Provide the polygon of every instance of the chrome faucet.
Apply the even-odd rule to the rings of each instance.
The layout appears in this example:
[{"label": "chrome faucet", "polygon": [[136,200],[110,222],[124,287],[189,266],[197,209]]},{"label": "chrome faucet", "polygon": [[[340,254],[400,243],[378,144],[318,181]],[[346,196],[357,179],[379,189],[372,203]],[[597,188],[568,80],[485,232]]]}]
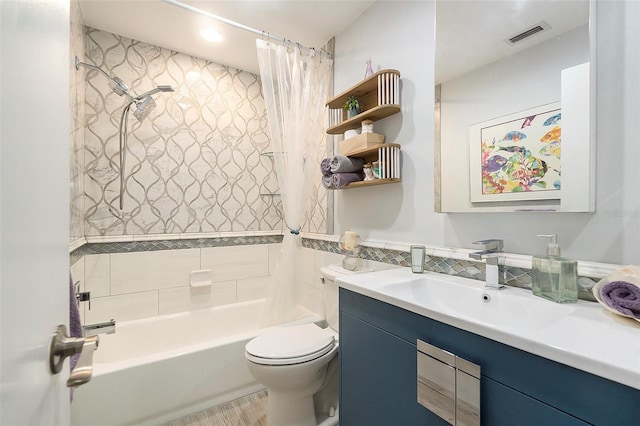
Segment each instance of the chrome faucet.
[{"label": "chrome faucet", "polygon": [[84,335],[87,336],[91,336],[101,334],[112,334],[116,332],[116,321],[113,319],[105,322],[85,325],[83,325]]},{"label": "chrome faucet", "polygon": [[473,244],[478,244],[483,245],[484,249],[483,251],[475,252],[469,254],[470,258],[478,260],[485,260],[486,264],[486,272],[485,270],[486,282],[485,287],[493,289],[501,289],[506,287],[500,284],[500,280],[499,278],[501,267],[499,264],[499,259],[502,254],[503,244],[503,240],[497,239],[488,239],[473,242]]}]

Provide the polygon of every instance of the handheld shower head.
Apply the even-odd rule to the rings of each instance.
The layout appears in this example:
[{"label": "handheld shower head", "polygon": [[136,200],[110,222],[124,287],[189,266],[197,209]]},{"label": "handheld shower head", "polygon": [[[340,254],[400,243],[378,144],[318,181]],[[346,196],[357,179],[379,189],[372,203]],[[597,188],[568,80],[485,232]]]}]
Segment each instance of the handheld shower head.
[{"label": "handheld shower head", "polygon": [[140,102],[136,102],[136,109],[133,114],[139,122],[142,122],[156,106],[156,104],[152,97],[148,95],[145,99]]},{"label": "handheld shower head", "polygon": [[161,85],[157,87],[134,98],[134,101],[136,105],[136,109],[133,114],[139,122],[142,122],[156,106],[155,102],[151,96],[159,92],[172,92],[175,90],[169,85]]}]

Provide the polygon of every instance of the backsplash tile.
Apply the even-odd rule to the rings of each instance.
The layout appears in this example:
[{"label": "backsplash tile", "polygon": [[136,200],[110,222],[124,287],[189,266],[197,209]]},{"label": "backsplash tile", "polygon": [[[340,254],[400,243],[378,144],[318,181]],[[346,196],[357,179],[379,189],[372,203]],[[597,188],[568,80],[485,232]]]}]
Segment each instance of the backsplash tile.
[{"label": "backsplash tile", "polygon": [[[425,270],[440,273],[485,281],[485,264],[480,262],[426,255],[424,264]],[[409,252],[361,246],[359,250],[359,258],[396,265],[407,267],[411,265]],[[511,286],[532,289],[532,270],[509,266],[503,266],[504,283]],[[303,238],[303,247],[334,253],[346,254],[346,252],[340,249],[337,242]],[[596,301],[590,290],[598,281],[589,277],[579,277],[579,298],[585,300]]]}]

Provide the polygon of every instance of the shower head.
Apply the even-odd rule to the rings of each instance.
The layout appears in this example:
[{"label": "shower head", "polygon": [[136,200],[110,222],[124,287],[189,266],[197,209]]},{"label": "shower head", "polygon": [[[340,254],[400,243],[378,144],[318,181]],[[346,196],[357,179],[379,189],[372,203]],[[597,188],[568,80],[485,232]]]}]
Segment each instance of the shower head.
[{"label": "shower head", "polygon": [[113,92],[120,96],[127,95],[131,100],[131,98],[128,94],[128,88],[122,79],[116,76],[111,76],[106,72],[100,68],[94,65],[86,63],[80,62],[77,56],[75,56],[74,64],[77,71],[81,65],[82,66],[95,70],[103,74],[109,81],[109,86]]},{"label": "shower head", "polygon": [[123,94],[128,94],[128,88],[126,84],[125,84],[123,80],[116,76],[112,77],[110,77],[110,81],[109,84],[112,91],[120,96],[125,95]]},{"label": "shower head", "polygon": [[136,109],[133,114],[139,122],[142,122],[156,106],[155,102],[151,96],[159,92],[172,92],[175,90],[169,85],[161,85],[139,96],[135,97],[133,101],[136,105]]},{"label": "shower head", "polygon": [[155,102],[150,95],[147,95],[145,99],[141,101],[136,102],[136,109],[133,114],[139,122],[142,122],[156,106]]}]

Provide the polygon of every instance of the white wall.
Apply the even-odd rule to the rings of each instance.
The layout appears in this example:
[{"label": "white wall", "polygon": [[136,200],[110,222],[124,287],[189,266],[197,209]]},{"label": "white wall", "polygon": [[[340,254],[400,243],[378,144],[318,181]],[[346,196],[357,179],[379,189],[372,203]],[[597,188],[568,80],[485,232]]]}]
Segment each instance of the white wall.
[{"label": "white wall", "polygon": [[434,119],[433,114],[434,84],[433,32],[434,6],[433,2],[396,2],[378,1],[368,9],[342,33],[336,37],[335,78],[334,93],[340,93],[362,79],[365,72],[367,59],[371,58],[374,72],[378,67],[396,69],[401,72],[401,113],[374,123],[374,131],[386,135],[386,141],[399,143],[402,147],[402,183],[338,191],[335,197],[336,234],[349,229],[357,230],[361,238],[438,243],[443,241],[444,216],[433,214],[434,197],[433,186],[434,173],[433,150]]},{"label": "white wall", "polygon": [[399,184],[341,191],[336,195],[336,234],[348,229],[358,230],[363,237],[458,247],[473,248],[472,241],[488,238],[503,238],[507,252],[528,254],[543,253],[544,245],[535,234],[558,233],[564,256],[581,260],[625,264],[640,264],[640,166],[640,145],[637,139],[640,132],[640,89],[636,81],[640,73],[640,30],[636,24],[640,19],[640,3],[632,1],[598,2],[597,13],[597,186],[596,213],[485,213],[439,214],[433,210],[433,96],[434,4],[430,2],[394,2],[380,1],[371,6],[345,31],[336,37],[335,93],[341,92],[363,78],[366,58],[371,57],[375,66],[399,69],[402,75],[402,113],[375,124],[376,130],[386,134],[388,140],[403,144],[403,182]]}]

